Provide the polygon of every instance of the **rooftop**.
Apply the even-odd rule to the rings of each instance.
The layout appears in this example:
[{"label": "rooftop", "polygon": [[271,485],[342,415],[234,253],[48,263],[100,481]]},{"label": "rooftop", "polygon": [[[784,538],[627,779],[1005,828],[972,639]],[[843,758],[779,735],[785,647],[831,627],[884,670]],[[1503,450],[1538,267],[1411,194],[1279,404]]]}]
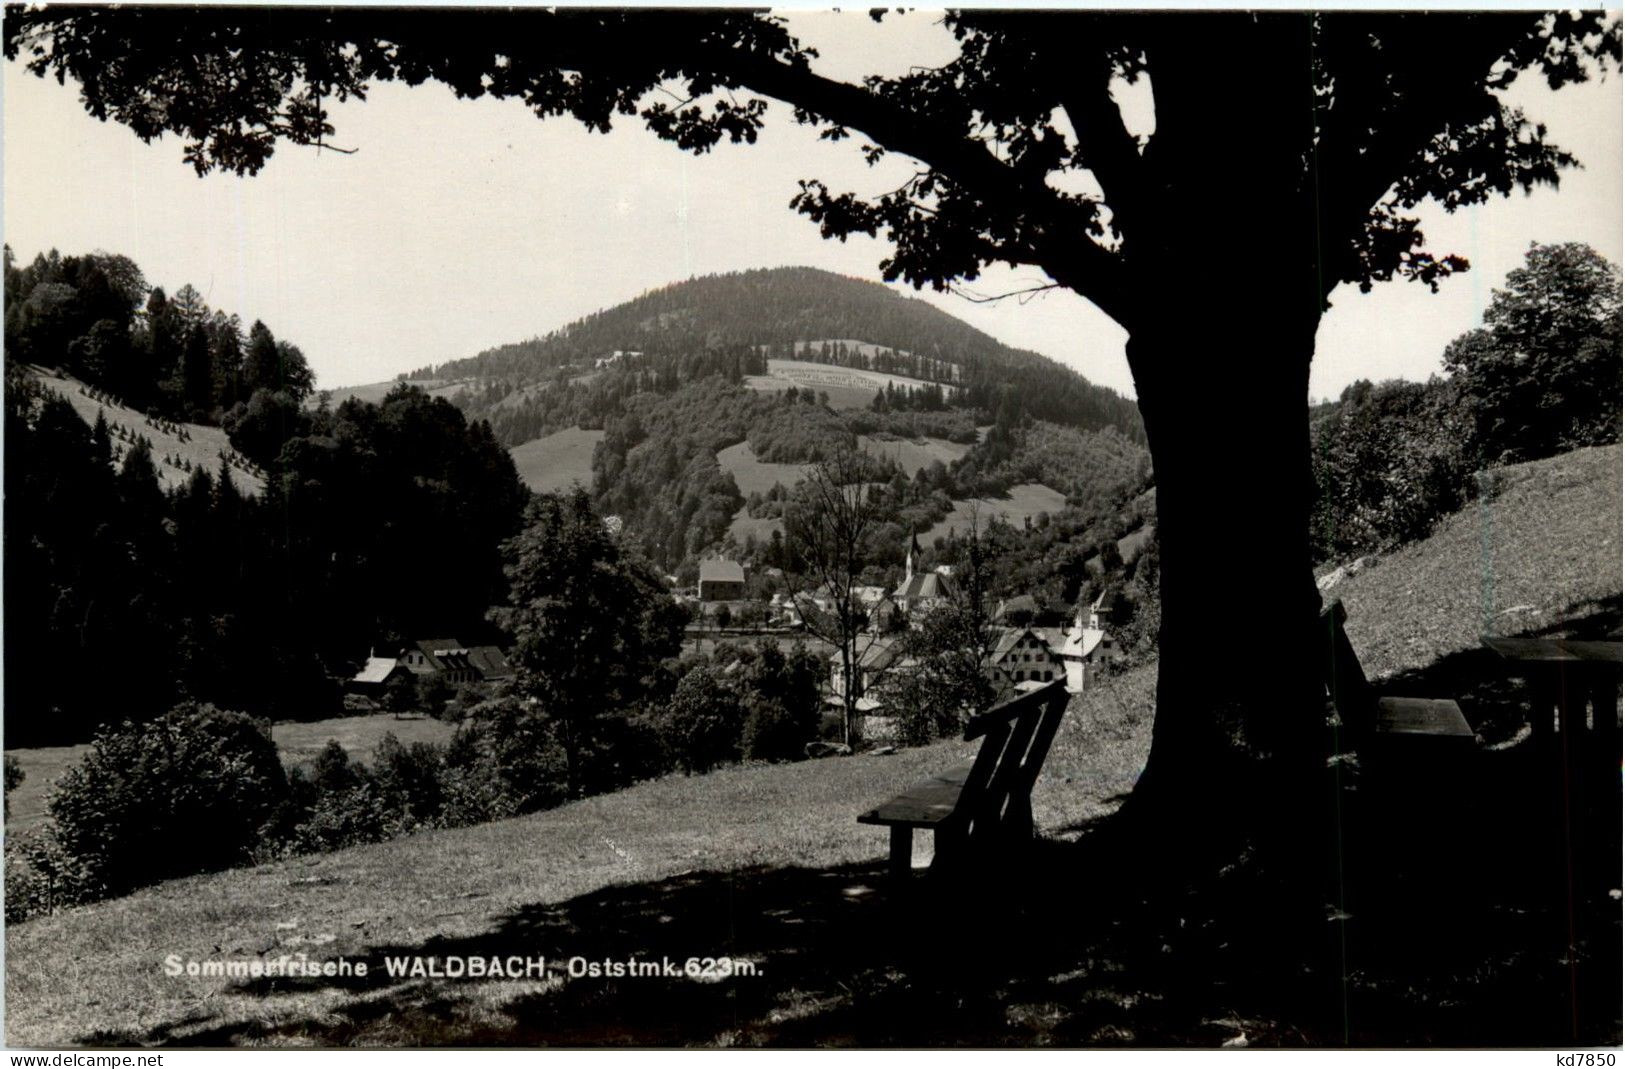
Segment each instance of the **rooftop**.
[{"label": "rooftop", "polygon": [[700,562],[699,582],[730,582],[743,583],[745,579],[744,570],[738,562],[726,560],[708,560]]}]

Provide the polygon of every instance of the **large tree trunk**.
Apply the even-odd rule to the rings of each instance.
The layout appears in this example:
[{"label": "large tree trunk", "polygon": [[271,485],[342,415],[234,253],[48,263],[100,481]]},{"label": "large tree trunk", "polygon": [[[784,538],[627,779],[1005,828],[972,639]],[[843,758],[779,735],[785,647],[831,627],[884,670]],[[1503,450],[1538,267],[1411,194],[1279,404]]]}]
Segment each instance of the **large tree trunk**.
[{"label": "large tree trunk", "polygon": [[[1157,129],[1143,157],[1152,180],[1135,192],[1124,228],[1124,262],[1133,303],[1125,312],[1129,359],[1154,466],[1161,573],[1160,664],[1152,752],[1129,809],[1152,817],[1164,832],[1221,850],[1315,816],[1316,789],[1324,782],[1326,728],[1315,631],[1318,598],[1312,578],[1308,528],[1313,488],[1307,417],[1309,369],[1325,297],[1327,261],[1314,184],[1310,22],[1300,18],[1184,21],[1159,40],[1154,61],[1192,76],[1155,84]],[[1221,96],[1200,87],[1226,84]]]},{"label": "large tree trunk", "polygon": [[1319,309],[1256,280],[1250,293],[1197,269],[1191,276],[1206,294],[1172,300],[1163,315],[1150,315],[1131,336],[1128,351],[1153,459],[1161,569],[1161,625],[1156,715],[1150,759],[1129,811],[1151,817],[1165,830],[1218,849],[1280,822],[1309,817],[1325,763],[1325,717],[1315,630],[1319,601],[1312,578],[1308,531],[1312,486],[1307,418],[1308,373]]}]

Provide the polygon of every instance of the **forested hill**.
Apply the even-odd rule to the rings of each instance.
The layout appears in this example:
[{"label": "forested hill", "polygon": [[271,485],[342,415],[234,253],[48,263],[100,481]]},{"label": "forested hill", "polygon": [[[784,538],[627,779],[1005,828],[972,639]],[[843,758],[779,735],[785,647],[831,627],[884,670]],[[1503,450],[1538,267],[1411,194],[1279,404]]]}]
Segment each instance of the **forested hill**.
[{"label": "forested hill", "polygon": [[615,353],[639,353],[643,365],[658,373],[700,362],[701,374],[728,371],[719,360],[746,374],[760,371],[766,358],[795,358],[943,383],[956,387],[954,405],[982,412],[988,422],[1007,394],[1013,394],[1025,415],[1091,431],[1114,427],[1133,441],[1144,442],[1136,404],[1042,355],[1012,348],[923,301],[905,297],[880,284],[806,267],[787,267],[709,276],[669,285],[530,341],[505,345],[419,373],[420,377],[518,385],[553,379],[561,368],[591,369]]}]

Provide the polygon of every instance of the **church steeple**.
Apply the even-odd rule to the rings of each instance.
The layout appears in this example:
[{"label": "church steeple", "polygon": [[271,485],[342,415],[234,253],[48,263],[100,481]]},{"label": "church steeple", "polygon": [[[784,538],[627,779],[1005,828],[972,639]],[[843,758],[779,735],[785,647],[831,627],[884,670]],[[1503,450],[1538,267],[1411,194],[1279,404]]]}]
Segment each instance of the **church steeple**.
[{"label": "church steeple", "polygon": [[920,548],[916,534],[911,528],[905,562],[905,584],[913,577],[916,557],[920,554]]}]

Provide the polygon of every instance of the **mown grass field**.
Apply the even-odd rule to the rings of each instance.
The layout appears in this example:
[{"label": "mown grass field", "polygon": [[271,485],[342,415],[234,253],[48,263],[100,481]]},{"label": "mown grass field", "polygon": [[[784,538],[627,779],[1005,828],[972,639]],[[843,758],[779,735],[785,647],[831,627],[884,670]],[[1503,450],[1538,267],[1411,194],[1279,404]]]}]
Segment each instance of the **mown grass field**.
[{"label": "mown grass field", "polygon": [[[877,393],[891,383],[901,387],[916,388],[929,384],[924,381],[905,376],[843,367],[811,361],[769,358],[767,375],[746,377],[745,386],[761,392],[781,392],[792,387],[826,393],[831,407],[837,410],[863,408],[871,404]],[[849,347],[855,346],[871,353],[876,348],[866,343],[850,342]]]},{"label": "mown grass field", "polygon": [[[381,403],[387,394],[400,385],[418,386],[433,396],[450,396],[469,383],[462,381],[445,381],[437,379],[396,380],[335,388],[329,391],[330,403],[335,408],[346,400],[353,399],[372,404]],[[320,390],[309,399],[309,404],[313,406],[318,403]]]},{"label": "mown grass field", "polygon": [[[472,828],[425,833],[374,846],[171,882],[126,897],[18,925],[8,931],[7,1031],[11,1045],[40,1046],[94,1042],[240,1042],[300,1045],[352,1012],[358,1002],[426,995],[423,983],[367,983],[362,988],[255,985],[240,981],[164,976],[162,962],[170,953],[197,960],[304,952],[320,958],[377,956],[383,948],[476,938],[512,912],[617,885],[636,885],[695,874],[793,866],[866,865],[885,853],[885,831],[855,824],[856,808],[973,752],[971,744],[946,742],[893,755],[728,768],[702,777],[672,776],[533,816]],[[1065,726],[1034,799],[1037,820],[1047,829],[1067,828],[1115,806],[1114,797],[1132,786],[1147,732],[1149,677],[1142,671],[1080,700]],[[446,1023],[502,1022],[510,1002],[563,986],[552,976],[546,981],[449,983]],[[594,954],[611,949],[581,930],[563,946],[516,935],[505,953]],[[350,1037],[357,1043],[401,1042],[400,1015],[386,1015]],[[729,949],[710,935],[696,933],[689,953],[717,955]],[[876,893],[878,881],[862,876],[842,885],[856,901]]]},{"label": "mown grass field", "polygon": [[749,516],[746,509],[742,507],[733,517],[727,531],[742,547],[748,538],[753,538],[759,543],[767,544],[775,530],[783,532],[783,520],[771,517],[755,518]]},{"label": "mown grass field", "polygon": [[[1519,1027],[1562,1003],[1572,975],[1546,943],[1545,919],[1520,907],[1465,913],[1430,898],[1423,912],[1432,934],[1385,959],[1362,940],[1330,947],[1349,961],[1326,996],[1290,976],[1269,991],[1339,1011],[1318,1027],[1273,1003],[1247,1003],[1236,978],[1270,973],[1280,928],[1266,911],[1255,930],[1215,930],[1201,914],[1112,902],[1113,888],[1134,882],[1131,867],[1046,869],[1041,883],[1004,871],[984,898],[896,898],[883,884],[884,832],[854,823],[855,814],[923,775],[966,759],[970,746],[949,741],[905,752],[672,776],[523,818],[174,882],[7,930],[7,1039],[11,1044],[394,1045],[938,1045],[1043,1044],[1201,1046],[1350,1041],[1378,1046],[1475,1043],[1531,1045]],[[1514,631],[1584,617],[1621,594],[1620,449],[1591,450],[1502,472],[1496,496],[1445,523],[1431,539],[1374,561],[1330,589],[1349,606],[1349,635],[1373,678],[1412,671],[1475,649],[1486,620]],[[1036,824],[1052,840],[1068,840],[1117,807],[1136,779],[1149,746],[1155,664],[1100,683],[1074,700],[1033,796]],[[270,958],[294,952],[380,964],[387,955],[547,955],[546,978],[513,980],[389,979],[255,981],[164,975],[164,959]],[[728,956],[749,962],[756,974],[723,980],[573,978],[564,964],[571,958]],[[1423,967],[1433,943],[1488,946],[1489,965]],[[1001,927],[1013,904],[1046,895],[1037,929]],[[1545,1046],[1566,1038],[1566,1010],[1555,1032],[1533,1032]],[[927,942],[899,950],[901,931],[926,932]],[[1330,940],[1347,918],[1332,912],[1322,927]],[[1482,813],[1488,798],[1460,800],[1464,813]],[[1476,816],[1455,827],[1495,836]],[[1005,960],[1019,949],[1030,964],[1013,973]],[[1499,846],[1523,870],[1517,842]]]},{"label": "mown grass field", "polygon": [[766,493],[775,485],[782,485],[787,489],[793,487],[812,465],[802,463],[772,463],[758,460],[748,442],[740,442],[718,451],[716,457],[722,470],[732,475],[739,490],[745,497],[757,492]]},{"label": "mown grass field", "polygon": [[864,452],[893,460],[911,477],[937,460],[949,467],[968,452],[972,446],[938,438],[927,437],[915,440],[899,438],[880,438],[868,435],[858,435],[858,446]]},{"label": "mown grass field", "polygon": [[[719,451],[716,457],[723,470],[732,474],[742,494],[765,493],[775,485],[792,488],[812,465],[797,463],[772,463],[757,460],[748,442],[740,442]],[[971,447],[939,438],[924,438],[916,440],[858,435],[859,448],[873,455],[893,458],[910,475],[938,460],[950,464],[966,453]],[[742,545],[749,536],[766,543],[774,530],[782,531],[782,521],[775,518],[752,518],[742,507],[730,524],[729,533]]]},{"label": "mown grass field", "polygon": [[973,524],[984,525],[996,516],[1018,527],[1026,520],[1035,518],[1042,512],[1056,513],[1065,507],[1065,495],[1041,484],[1019,484],[1011,487],[1005,498],[956,500],[950,514],[926,532],[922,539],[923,544],[929,545],[939,538],[946,538],[951,530],[964,536]]},{"label": "mown grass field", "polygon": [[1480,636],[1546,630],[1594,612],[1598,604],[1621,595],[1621,533],[1625,526],[1621,497],[1621,447],[1588,448],[1546,460],[1495,470],[1489,477],[1490,492],[1439,525],[1430,538],[1378,558],[1326,592],[1342,599],[1349,612],[1347,630],[1369,675],[1385,676],[1422,667],[1452,653],[1480,648]]},{"label": "mown grass field", "polygon": [[603,430],[589,430],[573,427],[513,447],[510,451],[521,479],[527,487],[536,492],[554,492],[566,490],[577,483],[590,490],[593,482],[592,460],[595,447],[604,437]]},{"label": "mown grass field", "polygon": [[387,712],[366,715],[336,718],[307,722],[287,722],[273,725],[272,735],[284,765],[290,767],[310,764],[330,741],[336,741],[355,759],[367,762],[385,735],[394,734],[401,743],[408,745],[418,742],[444,744],[455,732],[455,725],[416,713],[398,719]]}]

